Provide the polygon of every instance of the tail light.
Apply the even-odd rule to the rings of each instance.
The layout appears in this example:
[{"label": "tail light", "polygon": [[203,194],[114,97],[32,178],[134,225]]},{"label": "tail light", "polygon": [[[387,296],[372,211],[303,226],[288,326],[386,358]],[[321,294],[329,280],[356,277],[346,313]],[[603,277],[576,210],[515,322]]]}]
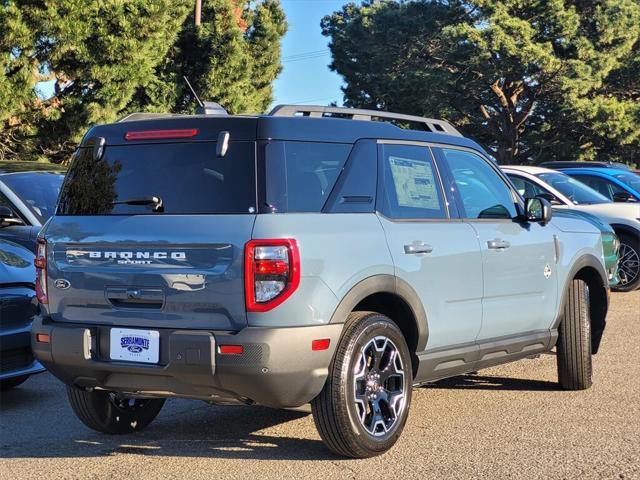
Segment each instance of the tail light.
[{"label": "tail light", "polygon": [[245,294],[247,311],[254,312],[263,312],[271,310],[285,301],[298,287],[300,280],[300,260],[297,242],[293,239],[274,239],[272,240],[253,240],[248,242],[245,247]]},{"label": "tail light", "polygon": [[37,238],[37,246],[36,257],[34,261],[34,264],[36,268],[36,281],[35,288],[38,301],[43,304],[48,304],[47,291],[47,244],[45,238]]}]

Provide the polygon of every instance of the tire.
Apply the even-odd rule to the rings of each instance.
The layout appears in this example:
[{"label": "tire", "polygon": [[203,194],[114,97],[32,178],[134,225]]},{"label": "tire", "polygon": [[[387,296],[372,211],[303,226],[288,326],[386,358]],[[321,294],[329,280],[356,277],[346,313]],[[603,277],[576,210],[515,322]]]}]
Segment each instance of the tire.
[{"label": "tire", "polygon": [[26,381],[29,377],[29,374],[24,376],[14,377],[0,381],[0,391],[6,391],[16,387],[20,385]]},{"label": "tire", "polygon": [[626,292],[636,290],[640,285],[640,237],[627,234],[619,234],[620,246],[618,274],[620,281],[613,289],[620,292]]},{"label": "tire", "polygon": [[353,312],[348,316],[341,339],[329,368],[329,374],[323,390],[311,403],[313,418],[322,440],[331,451],[339,455],[354,458],[366,458],[382,454],[390,449],[397,441],[406,423],[412,395],[412,370],[411,357],[403,335],[396,325],[386,316],[372,312]]},{"label": "tire", "polygon": [[130,399],[119,396],[112,392],[94,390],[89,392],[68,385],[67,390],[69,400],[75,414],[87,427],[100,432],[110,434],[125,434],[144,429],[148,425],[155,419],[164,404],[165,399]]},{"label": "tire", "polygon": [[588,389],[592,384],[592,365],[591,334],[589,308],[589,292],[585,281],[574,279],[570,284],[565,302],[563,316],[559,329],[559,336],[557,346],[557,362],[559,385],[566,390],[581,390]]}]

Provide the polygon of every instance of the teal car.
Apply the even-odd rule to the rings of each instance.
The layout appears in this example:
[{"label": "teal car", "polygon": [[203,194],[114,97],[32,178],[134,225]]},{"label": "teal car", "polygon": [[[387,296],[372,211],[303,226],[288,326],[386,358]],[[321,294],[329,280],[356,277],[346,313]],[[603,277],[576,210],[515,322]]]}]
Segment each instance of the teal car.
[{"label": "teal car", "polygon": [[597,216],[584,212],[562,209],[553,209],[554,217],[568,217],[579,218],[587,221],[593,225],[601,231],[602,239],[604,261],[609,280],[609,286],[614,289],[619,282],[618,270],[620,242],[612,227],[598,218]]}]

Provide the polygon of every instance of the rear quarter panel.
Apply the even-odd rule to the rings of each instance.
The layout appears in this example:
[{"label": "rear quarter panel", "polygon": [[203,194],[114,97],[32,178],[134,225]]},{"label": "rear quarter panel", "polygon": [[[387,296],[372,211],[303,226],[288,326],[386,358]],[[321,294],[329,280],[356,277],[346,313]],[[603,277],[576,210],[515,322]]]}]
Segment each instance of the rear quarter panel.
[{"label": "rear quarter panel", "polygon": [[301,281],[299,287],[287,301],[269,312],[248,313],[248,324],[254,326],[300,326],[325,324],[329,322],[339,302],[354,285],[371,276],[381,274],[393,275],[394,271],[392,261],[379,220],[374,214],[316,214],[312,213],[258,215],[254,226],[253,239],[292,238],[297,239],[301,260]]}]

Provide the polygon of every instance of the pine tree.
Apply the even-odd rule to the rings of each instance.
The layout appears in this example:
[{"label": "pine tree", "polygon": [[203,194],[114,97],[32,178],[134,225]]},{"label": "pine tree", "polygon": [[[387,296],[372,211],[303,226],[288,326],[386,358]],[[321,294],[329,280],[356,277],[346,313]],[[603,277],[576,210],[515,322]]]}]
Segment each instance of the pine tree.
[{"label": "pine tree", "polygon": [[600,0],[591,2],[560,0],[423,0],[405,2],[369,0],[358,7],[351,3],[322,21],[323,33],[331,38],[332,68],[345,78],[344,98],[349,105],[372,107],[447,118],[483,144],[502,163],[532,162],[553,158],[562,151],[565,159],[617,159],[615,150],[600,148],[605,143],[639,146],[638,102],[624,93],[624,86],[615,92],[610,87],[619,70],[624,70],[634,45],[640,37],[640,4],[633,0]]},{"label": "pine tree", "polygon": [[[6,0],[0,3],[0,59],[4,67],[0,75],[0,156],[4,150],[14,157],[45,157],[54,161],[63,161],[69,157],[88,128],[95,123],[111,122],[131,111],[191,112],[195,104],[182,78],[185,74],[192,82],[203,99],[219,101],[232,113],[264,111],[271,102],[271,85],[280,71],[280,41],[286,30],[284,15],[277,0],[265,0],[257,3],[246,0],[204,0],[202,26],[194,27],[192,0],[103,0],[97,3],[78,0]],[[44,77],[55,79],[55,95],[44,103],[36,98],[36,83]],[[19,131],[9,126],[16,122],[22,127]],[[8,148],[2,150],[4,140]]]}]

